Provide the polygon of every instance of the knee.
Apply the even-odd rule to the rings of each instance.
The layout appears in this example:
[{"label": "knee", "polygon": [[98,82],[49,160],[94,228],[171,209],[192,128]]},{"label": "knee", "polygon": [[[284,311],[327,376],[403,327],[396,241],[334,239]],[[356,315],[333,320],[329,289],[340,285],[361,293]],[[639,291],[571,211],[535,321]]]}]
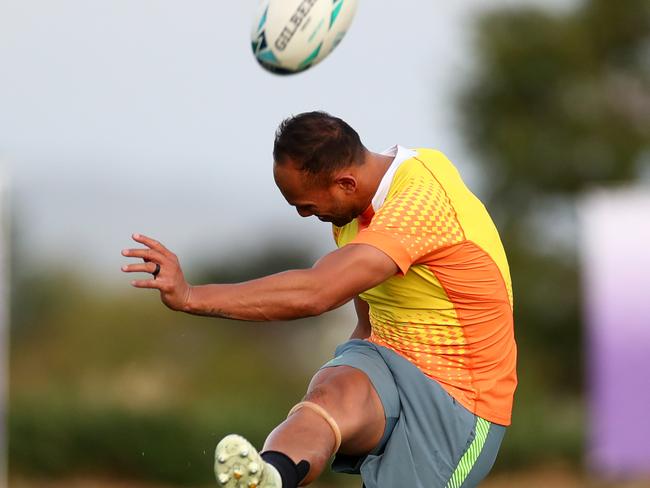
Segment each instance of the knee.
[{"label": "knee", "polygon": [[354,368],[342,366],[322,370],[315,376],[303,400],[315,403],[325,409],[339,424],[343,432],[354,432],[363,426],[373,416],[372,412],[378,405],[381,411],[376,414],[383,419],[383,410],[369,378],[362,372]]},{"label": "knee", "polygon": [[302,401],[308,401],[313,402],[325,408],[327,408],[340,393],[339,389],[336,385],[325,382],[326,383],[320,383],[309,388]]},{"label": "knee", "polygon": [[314,377],[303,400],[313,402],[318,404],[325,408],[342,409],[347,401],[354,401],[351,396],[357,397],[362,393],[363,387],[363,379],[357,375],[366,376],[362,372],[348,367],[340,366],[321,370]]}]

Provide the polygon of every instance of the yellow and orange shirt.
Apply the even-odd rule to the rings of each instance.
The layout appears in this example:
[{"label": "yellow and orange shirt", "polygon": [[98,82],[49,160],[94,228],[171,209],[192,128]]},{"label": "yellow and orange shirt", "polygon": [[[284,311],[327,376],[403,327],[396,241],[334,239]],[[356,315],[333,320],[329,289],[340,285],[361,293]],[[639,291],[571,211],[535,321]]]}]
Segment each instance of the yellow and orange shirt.
[{"label": "yellow and orange shirt", "polygon": [[513,397],[516,384],[516,347],[513,329],[513,299],[508,263],[497,231],[483,204],[466,187],[456,169],[441,152],[429,149],[412,150],[397,146],[385,153],[395,157],[378,188],[370,208],[361,216],[343,227],[334,227],[335,240],[339,247],[349,244],[366,244],[376,247],[392,258],[400,269],[397,275],[360,295],[369,305],[369,316],[372,327],[370,341],[392,349],[413,363],[426,375],[435,380],[454,398],[473,413],[489,421],[503,425],[510,425]]}]

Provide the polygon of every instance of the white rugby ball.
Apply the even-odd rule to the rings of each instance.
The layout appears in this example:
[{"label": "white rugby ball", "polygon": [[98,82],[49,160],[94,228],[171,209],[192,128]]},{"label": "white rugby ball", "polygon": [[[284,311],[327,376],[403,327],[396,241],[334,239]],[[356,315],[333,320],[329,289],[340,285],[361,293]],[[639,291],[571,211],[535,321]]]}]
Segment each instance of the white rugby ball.
[{"label": "white rugby ball", "polygon": [[261,66],[275,74],[291,74],[303,71],[316,64],[326,57],[341,41],[349,27],[356,11],[357,0],[262,0],[254,20],[252,36],[252,47],[254,55]]}]

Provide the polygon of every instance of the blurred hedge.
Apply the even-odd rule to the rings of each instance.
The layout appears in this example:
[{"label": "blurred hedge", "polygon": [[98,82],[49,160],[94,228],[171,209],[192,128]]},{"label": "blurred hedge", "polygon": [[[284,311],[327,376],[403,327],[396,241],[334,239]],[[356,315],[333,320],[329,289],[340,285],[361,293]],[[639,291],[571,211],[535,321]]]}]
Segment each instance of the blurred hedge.
[{"label": "blurred hedge", "polygon": [[[23,272],[15,273],[10,361],[10,402],[8,419],[10,475],[62,478],[84,475],[162,482],[173,485],[211,485],[213,450],[219,439],[233,431],[244,435],[260,447],[269,431],[285,418],[289,408],[303,396],[312,373],[331,356],[335,343],[351,332],[354,323],[336,319],[346,315],[334,314],[326,318],[289,323],[253,324],[187,316],[169,311],[160,304],[157,293],[125,288],[115,289],[84,283],[79,277],[56,269],[41,269],[37,276]],[[262,258],[276,266],[283,264],[270,253]],[[354,477],[346,477],[336,485],[358,484]],[[257,273],[263,266],[257,262]]]},{"label": "blurred hedge", "polygon": [[231,432],[241,433],[258,445],[262,443],[269,427],[282,418],[283,411],[275,410],[260,410],[253,415],[249,412],[222,412],[215,404],[215,412],[212,416],[194,415],[189,411],[169,410],[151,412],[131,411],[123,408],[106,406],[92,407],[66,402],[52,403],[51,398],[34,398],[12,402],[8,422],[10,441],[10,471],[46,477],[63,477],[83,473],[99,474],[185,485],[205,484],[213,481],[212,468],[214,447],[220,438]]},{"label": "blurred hedge", "polygon": [[[156,293],[89,286],[76,277],[57,270],[40,270],[38,276],[16,275],[11,345],[9,432],[9,473],[58,479],[85,473],[182,485],[212,484],[212,453],[217,440],[229,432],[243,433],[259,447],[268,433],[303,394],[312,373],[330,356],[335,343],[347,336],[353,327],[353,318],[342,313],[288,324],[249,324],[186,316],[168,311],[159,302]],[[566,364],[548,364],[543,347],[534,354],[521,355],[513,425],[508,431],[495,470],[510,470],[561,459],[579,465],[582,449],[584,425],[581,391],[556,387]],[[335,480],[337,486],[358,485],[358,478],[328,474],[324,482]],[[256,266],[276,261],[270,254]]]}]

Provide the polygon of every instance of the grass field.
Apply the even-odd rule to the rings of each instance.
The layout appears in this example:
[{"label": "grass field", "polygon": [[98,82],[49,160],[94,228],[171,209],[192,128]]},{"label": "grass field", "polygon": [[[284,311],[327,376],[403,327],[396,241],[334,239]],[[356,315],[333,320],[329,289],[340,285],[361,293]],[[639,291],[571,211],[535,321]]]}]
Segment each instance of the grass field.
[{"label": "grass field", "polygon": [[[165,485],[141,483],[126,480],[112,479],[103,479],[83,477],[78,478],[57,480],[58,481],[51,481],[40,479],[14,478],[9,481],[9,488],[181,488],[177,485]],[[345,488],[360,487],[360,483],[352,482],[344,485],[340,484],[335,485],[329,484],[317,484],[309,485],[315,488]],[[216,482],[213,484],[194,488],[215,488],[218,486]]]},{"label": "grass field", "polygon": [[[481,488],[621,488],[647,488],[650,484],[650,479],[629,481],[613,480],[609,481],[591,478],[570,468],[561,466],[551,466],[510,473],[501,473],[490,476],[481,486]],[[76,478],[51,481],[40,479],[30,479],[17,477],[10,480],[9,487],[14,488],[179,488],[179,485],[164,485],[140,483],[125,480],[86,478]],[[344,477],[335,484],[317,484],[309,485],[315,488],[359,488],[361,484],[359,478],[350,476],[348,481]],[[197,488],[216,488],[216,483]]]}]

